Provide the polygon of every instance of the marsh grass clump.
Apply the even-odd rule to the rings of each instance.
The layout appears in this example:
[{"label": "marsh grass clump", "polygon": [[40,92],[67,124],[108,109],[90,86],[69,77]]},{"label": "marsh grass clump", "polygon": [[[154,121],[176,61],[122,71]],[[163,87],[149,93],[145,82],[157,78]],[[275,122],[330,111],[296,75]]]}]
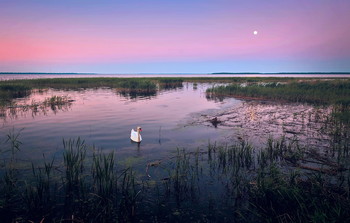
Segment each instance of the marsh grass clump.
[{"label": "marsh grass clump", "polygon": [[157,86],[155,82],[150,80],[144,79],[124,79],[117,83],[115,87],[118,93],[125,97],[135,98],[138,97],[146,97],[155,96],[157,92]]},{"label": "marsh grass clump", "polygon": [[63,144],[65,152],[64,152],[63,156],[65,172],[64,180],[65,190],[65,204],[68,206],[67,209],[68,212],[73,212],[77,211],[82,208],[81,205],[81,201],[85,199],[85,182],[84,184],[85,178],[84,172],[85,167],[84,163],[86,154],[86,146],[84,142],[79,138],[76,140],[69,140],[67,141],[63,140]]},{"label": "marsh grass clump", "polygon": [[31,180],[24,180],[24,186],[23,201],[28,214],[28,218],[31,219],[42,220],[43,216],[53,211],[53,204],[55,203],[54,199],[58,192],[57,185],[50,185],[54,182],[53,177],[54,179],[53,170],[54,158],[49,162],[44,161],[44,167],[35,167],[32,162],[32,173]]},{"label": "marsh grass clump", "polygon": [[70,106],[70,105],[74,100],[69,99],[69,97],[67,96],[57,96],[55,95],[51,97],[44,100],[41,104],[39,103],[33,105],[33,110],[35,113],[38,109],[38,106],[43,111],[46,107],[50,107],[52,111],[56,112],[54,111],[65,109]]},{"label": "marsh grass clump", "polygon": [[30,113],[33,117],[39,114],[44,114],[46,115],[49,111],[50,109],[55,113],[59,111],[66,111],[71,106],[74,101],[67,96],[58,96],[54,95],[41,101],[37,101],[33,100],[28,104],[19,103],[15,103],[13,102],[10,106],[2,107],[0,105],[0,118],[5,119],[9,117],[10,118],[14,119],[18,117],[18,114],[22,115],[25,114]]},{"label": "marsh grass clump", "polygon": [[349,217],[349,213],[350,209],[348,204],[349,200],[348,196],[344,196],[347,192],[343,189],[333,185],[321,175],[317,174],[306,176],[300,173],[292,172],[289,174],[284,174],[275,166],[273,165],[266,169],[265,175],[258,175],[257,185],[250,190],[251,203],[255,213],[259,219],[264,219],[264,222],[346,222]]},{"label": "marsh grass clump", "polygon": [[213,96],[236,96],[268,99],[273,100],[284,100],[294,102],[304,102],[316,104],[349,104],[350,92],[350,80],[321,80],[309,81],[306,80],[302,81],[296,81],[286,82],[282,84],[279,82],[274,82],[262,84],[260,83],[253,83],[242,86],[238,84],[233,84],[225,86],[218,86],[213,88],[207,89],[207,94]]},{"label": "marsh grass clump", "polygon": [[71,102],[73,100],[71,100],[66,96],[57,96],[55,95],[51,97],[44,100],[42,104],[45,106],[58,106],[66,104]]},{"label": "marsh grass clump", "polygon": [[181,88],[183,87],[183,79],[181,78],[161,78],[158,80],[159,86],[159,88],[163,90],[167,90]]},{"label": "marsh grass clump", "polygon": [[345,101],[338,101],[336,105],[333,106],[333,109],[332,114],[334,118],[342,123],[343,123],[348,126],[350,125],[350,105],[348,101],[344,102]]},{"label": "marsh grass clump", "polygon": [[152,81],[145,79],[125,79],[118,82],[117,86],[118,88],[127,90],[132,91],[141,91],[148,92],[156,90],[156,84]]},{"label": "marsh grass clump", "polygon": [[0,81],[0,106],[6,106],[10,104],[11,104],[12,99],[17,98],[22,98],[27,96],[30,95],[30,91],[31,89],[30,87],[20,83],[16,84],[12,84],[5,82]]}]

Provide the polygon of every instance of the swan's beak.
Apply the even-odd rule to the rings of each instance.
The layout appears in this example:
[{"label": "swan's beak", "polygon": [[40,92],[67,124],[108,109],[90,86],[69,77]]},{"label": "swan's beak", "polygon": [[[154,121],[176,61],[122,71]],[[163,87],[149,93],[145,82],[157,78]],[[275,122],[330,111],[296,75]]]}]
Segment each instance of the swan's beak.
[{"label": "swan's beak", "polygon": [[142,131],[141,127],[140,129],[140,133]]}]

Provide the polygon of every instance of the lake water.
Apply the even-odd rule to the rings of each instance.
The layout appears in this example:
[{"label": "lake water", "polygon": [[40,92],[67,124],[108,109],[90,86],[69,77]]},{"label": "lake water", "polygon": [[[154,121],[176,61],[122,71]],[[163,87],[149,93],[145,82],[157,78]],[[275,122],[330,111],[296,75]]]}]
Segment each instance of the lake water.
[{"label": "lake water", "polygon": [[[121,95],[114,89],[107,88],[63,91],[50,89],[46,91],[32,93],[29,97],[16,100],[17,105],[30,104],[34,101],[41,102],[52,96],[66,96],[75,101],[68,105],[53,109],[49,107],[36,110],[20,107],[6,110],[2,112],[0,132],[1,139],[5,139],[5,135],[12,130],[16,132],[20,131],[21,151],[18,155],[20,159],[40,160],[43,156],[50,157],[54,155],[60,157],[63,151],[62,139],[75,139],[79,137],[85,140],[87,144],[107,152],[114,151],[118,154],[117,158],[130,157],[136,157],[147,160],[167,157],[171,151],[176,151],[176,148],[193,148],[200,146],[207,145],[209,141],[217,141],[225,135],[226,130],[204,125],[191,125],[192,120],[204,115],[211,115],[223,109],[240,104],[241,100],[227,99],[223,101],[207,100],[205,90],[212,84],[199,84],[195,86],[190,83],[184,83],[183,87],[171,90],[161,91],[151,96],[140,96],[133,98]],[[141,125],[143,140],[140,145],[131,142],[129,138],[131,129]]]},{"label": "lake water", "polygon": [[[317,108],[304,104],[285,104],[262,101],[247,101],[230,98],[222,100],[208,98],[204,92],[215,83],[196,84],[184,82],[182,87],[169,90],[162,90],[153,95],[131,97],[127,95],[122,95],[114,89],[107,88],[70,90],[55,90],[51,89],[33,92],[30,96],[16,100],[17,107],[1,110],[0,127],[0,140],[5,146],[6,136],[9,132],[20,133],[19,139],[22,143],[21,152],[17,154],[20,159],[31,161],[38,161],[43,160],[43,156],[61,158],[63,151],[63,140],[82,138],[88,146],[108,152],[115,151],[119,160],[135,159],[143,165],[150,161],[168,157],[179,148],[194,150],[198,148],[206,148],[208,143],[235,144],[243,140],[247,141],[257,147],[264,146],[269,137],[279,138],[284,135],[288,138],[298,137],[303,143],[327,148],[330,139],[323,127],[323,122],[331,112],[331,108]],[[53,96],[62,96],[67,97],[74,102],[60,107],[44,107],[37,109],[19,106],[39,103]],[[143,141],[139,144],[131,142],[129,138],[131,129],[138,126],[142,127],[142,135]],[[218,116],[220,123],[216,127],[209,121]]]}]

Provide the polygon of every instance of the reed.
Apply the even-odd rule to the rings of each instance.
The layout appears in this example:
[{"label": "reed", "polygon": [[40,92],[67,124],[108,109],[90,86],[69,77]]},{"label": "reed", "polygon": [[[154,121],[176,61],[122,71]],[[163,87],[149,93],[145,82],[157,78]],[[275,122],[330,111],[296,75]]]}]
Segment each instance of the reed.
[{"label": "reed", "polygon": [[108,199],[110,195],[114,192],[116,184],[115,165],[114,161],[115,162],[114,154],[113,152],[107,155],[103,154],[94,154],[93,157],[92,176],[94,180],[94,189],[99,197],[106,199]]},{"label": "reed", "polygon": [[20,138],[20,134],[21,130],[16,132],[14,128],[7,133],[6,138],[5,144],[8,144],[9,149],[1,151],[1,155],[5,155],[6,153],[10,153],[10,159],[8,160],[4,159],[4,164],[2,167],[1,173],[2,175],[0,187],[1,193],[0,200],[1,208],[0,212],[2,216],[4,215],[5,220],[9,221],[13,218],[16,217],[16,213],[22,210],[22,207],[17,205],[21,198],[21,190],[19,186],[20,185],[19,172],[16,165],[17,162],[16,155],[20,150],[21,143]]},{"label": "reed", "polygon": [[14,83],[4,82],[0,81],[0,106],[5,106],[9,105],[14,98],[20,98],[28,96],[30,93],[31,88],[30,87],[25,85],[26,84],[18,83]]},{"label": "reed", "polygon": [[183,79],[181,78],[160,78],[162,79],[158,79],[158,81],[160,89],[168,90],[172,89],[181,88],[183,87]]},{"label": "reed", "polygon": [[10,163],[14,162],[15,156],[16,153],[20,151],[20,147],[22,143],[19,139],[20,134],[23,129],[20,130],[16,132],[14,128],[12,130],[11,129],[7,135],[6,143],[9,143],[10,145],[9,151],[11,152],[11,161]]},{"label": "reed", "polygon": [[28,214],[28,218],[33,220],[38,221],[42,220],[43,216],[44,216],[53,211],[53,203],[55,203],[54,199],[54,195],[58,193],[58,189],[55,185],[51,185],[53,182],[53,168],[54,158],[49,162],[44,162],[44,167],[35,167],[32,162],[32,180],[28,180],[28,179],[24,181],[24,191],[22,196],[25,209]]},{"label": "reed", "polygon": [[[24,221],[75,222],[93,222],[172,221],[181,221],[188,220],[200,222],[217,221],[269,222],[308,222],[312,221],[341,222],[349,218],[350,174],[349,152],[345,144],[337,144],[336,150],[339,155],[325,159],[322,155],[313,152],[312,148],[300,146],[297,139],[289,140],[283,137],[278,139],[268,138],[263,148],[255,148],[243,141],[229,145],[220,145],[216,143],[210,143],[204,148],[189,149],[177,148],[175,155],[148,168],[158,168],[159,175],[153,174],[145,180],[146,173],[142,170],[128,168],[118,170],[114,152],[106,153],[93,147],[88,147],[82,139],[63,140],[63,162],[56,158],[37,166],[33,163],[29,173],[24,170],[19,171],[15,167],[16,162],[21,162],[14,158],[12,164],[1,167],[0,204],[0,221],[10,222],[20,218]],[[20,135],[10,134],[15,141],[20,139]],[[12,145],[11,141],[7,141],[8,147]]]},{"label": "reed", "polygon": [[86,191],[85,177],[84,173],[85,167],[86,146],[84,141],[79,138],[76,140],[71,140],[71,139],[67,141],[63,140],[64,154],[63,153],[64,169],[65,176],[64,174],[63,182],[65,190],[65,216],[71,216],[75,213],[82,213],[84,209],[83,202],[86,198]]},{"label": "reed", "polygon": [[265,175],[259,177],[257,186],[252,190],[250,190],[253,204],[258,216],[266,222],[316,222],[345,221],[348,217],[349,206],[346,203],[348,199],[340,194],[345,192],[336,187],[329,185],[329,181],[318,175],[312,175],[306,178],[305,175],[297,175],[290,173],[289,177],[279,171],[275,166],[271,166]]},{"label": "reed", "polygon": [[[49,88],[60,89],[73,89],[77,90],[81,89],[94,88],[107,87],[116,89],[122,94],[133,95],[142,94],[154,95],[157,90],[157,80],[155,80],[144,78],[56,78],[52,79],[40,79],[22,80],[18,80],[0,81],[0,105],[4,106],[9,105],[14,98],[18,98],[25,97],[30,95],[33,89],[45,89]],[[54,101],[48,101],[48,103],[58,103],[57,99]]]},{"label": "reed", "polygon": [[346,79],[347,80],[332,80],[324,81],[326,80],[303,81],[295,81],[287,83],[273,82],[261,84],[261,83],[246,84],[246,85],[233,84],[226,86],[218,86],[207,90],[207,95],[218,96],[222,95],[225,96],[238,96],[269,99],[274,100],[285,100],[295,102],[304,102],[316,104],[335,104],[347,106],[350,104],[350,80]]}]

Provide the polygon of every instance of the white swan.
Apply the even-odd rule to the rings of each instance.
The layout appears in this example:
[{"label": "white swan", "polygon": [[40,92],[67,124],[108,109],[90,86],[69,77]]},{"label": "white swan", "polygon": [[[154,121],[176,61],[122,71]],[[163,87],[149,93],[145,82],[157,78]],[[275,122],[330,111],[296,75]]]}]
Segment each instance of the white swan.
[{"label": "white swan", "polygon": [[137,127],[137,128],[136,132],[133,128],[131,131],[131,134],[130,139],[135,142],[141,142],[142,140],[142,136],[141,138],[140,132],[142,131],[141,127]]}]

